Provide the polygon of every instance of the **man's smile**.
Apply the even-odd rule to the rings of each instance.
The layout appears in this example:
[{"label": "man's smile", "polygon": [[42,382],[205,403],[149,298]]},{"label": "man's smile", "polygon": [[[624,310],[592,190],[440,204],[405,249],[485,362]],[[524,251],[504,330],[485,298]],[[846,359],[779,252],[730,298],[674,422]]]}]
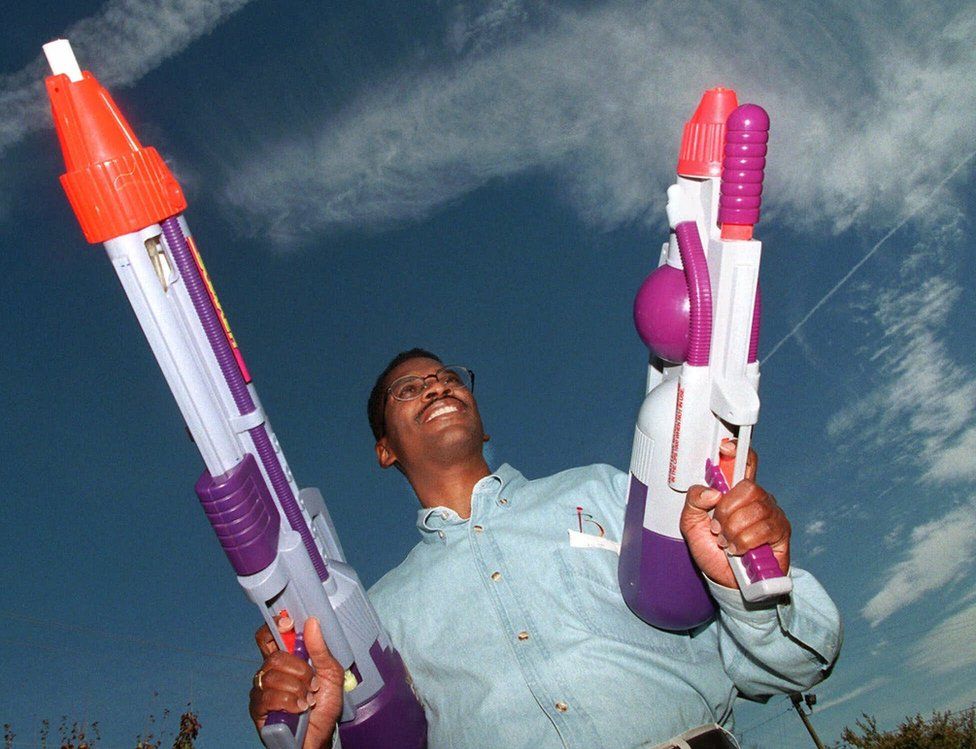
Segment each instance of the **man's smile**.
[{"label": "man's smile", "polygon": [[426,423],[443,416],[462,411],[465,407],[463,403],[457,399],[451,396],[446,396],[432,402],[419,414],[421,423]]}]

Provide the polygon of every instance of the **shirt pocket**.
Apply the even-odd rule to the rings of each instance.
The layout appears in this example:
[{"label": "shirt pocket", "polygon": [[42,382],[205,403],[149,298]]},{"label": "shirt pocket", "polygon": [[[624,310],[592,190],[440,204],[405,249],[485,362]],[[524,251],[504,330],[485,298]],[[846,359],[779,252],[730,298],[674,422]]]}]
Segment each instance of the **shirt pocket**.
[{"label": "shirt pocket", "polygon": [[688,634],[659,629],[643,621],[629,609],[623,599],[618,580],[617,571],[619,557],[611,551],[597,548],[578,548],[565,546],[559,548],[557,556],[562,584],[580,623],[587,631],[602,637],[690,662],[697,660]]}]

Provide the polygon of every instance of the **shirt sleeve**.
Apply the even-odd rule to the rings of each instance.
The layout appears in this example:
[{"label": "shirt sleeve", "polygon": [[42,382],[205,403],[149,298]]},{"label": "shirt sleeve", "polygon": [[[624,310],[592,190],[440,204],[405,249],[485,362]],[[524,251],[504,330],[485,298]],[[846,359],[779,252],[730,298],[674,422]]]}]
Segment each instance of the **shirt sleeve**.
[{"label": "shirt sleeve", "polygon": [[751,604],[744,601],[739,591],[724,587],[708,579],[709,589],[719,605],[719,647],[725,670],[741,693],[746,697],[759,698],[782,692],[804,691],[826,678],[838,656],[842,640],[842,625],[838,609],[821,585],[809,572],[792,567],[793,592],[780,603]]}]

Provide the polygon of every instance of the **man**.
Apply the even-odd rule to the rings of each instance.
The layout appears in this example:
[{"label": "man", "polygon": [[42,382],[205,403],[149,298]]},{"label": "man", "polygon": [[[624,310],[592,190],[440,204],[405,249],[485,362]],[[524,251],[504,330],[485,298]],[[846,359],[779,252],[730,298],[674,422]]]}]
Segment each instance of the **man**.
[{"label": "man", "polygon": [[[606,539],[619,541],[623,528],[627,475],[608,466],[588,466],[530,482],[506,464],[492,474],[481,452],[486,437],[473,393],[473,377],[463,368],[447,367],[431,352],[415,349],[398,355],[379,377],[368,402],[378,464],[402,470],[421,502],[418,523],[422,539],[402,563],[373,586],[369,595],[410,673],[428,719],[430,748],[447,747],[649,747],[701,724],[726,722],[736,695],[756,697],[805,689],[825,677],[840,649],[840,624],[837,609],[811,575],[793,567],[794,592],[787,602],[745,606],[725,556],[769,542],[783,570],[789,570],[790,525],[771,495],[754,483],[754,457],[745,479],[724,496],[700,486],[689,489],[681,519],[682,531],[719,607],[716,619],[691,632],[664,632],[642,622],[625,606],[616,580],[617,556],[607,544],[569,545],[567,529],[583,522],[582,509]],[[258,631],[258,644],[265,656],[260,687],[252,688],[250,712],[259,728],[269,711],[313,709],[305,748],[327,746],[341,707],[341,669],[329,655],[314,621],[305,630],[313,667],[277,650],[266,628]],[[723,746],[716,730],[711,742],[695,746]]]}]

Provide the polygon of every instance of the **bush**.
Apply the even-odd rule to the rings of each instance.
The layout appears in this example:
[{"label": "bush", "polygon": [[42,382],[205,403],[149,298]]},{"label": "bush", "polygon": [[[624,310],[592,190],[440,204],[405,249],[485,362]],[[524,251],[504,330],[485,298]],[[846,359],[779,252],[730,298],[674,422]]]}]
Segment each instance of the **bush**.
[{"label": "bush", "polygon": [[935,712],[928,720],[919,715],[907,719],[892,731],[880,731],[874,718],[866,714],[856,721],[856,730],[846,726],[841,735],[841,741],[834,745],[834,749],[848,749],[852,747],[858,749],[976,749],[976,708],[972,707],[966,710],[951,712]]}]

